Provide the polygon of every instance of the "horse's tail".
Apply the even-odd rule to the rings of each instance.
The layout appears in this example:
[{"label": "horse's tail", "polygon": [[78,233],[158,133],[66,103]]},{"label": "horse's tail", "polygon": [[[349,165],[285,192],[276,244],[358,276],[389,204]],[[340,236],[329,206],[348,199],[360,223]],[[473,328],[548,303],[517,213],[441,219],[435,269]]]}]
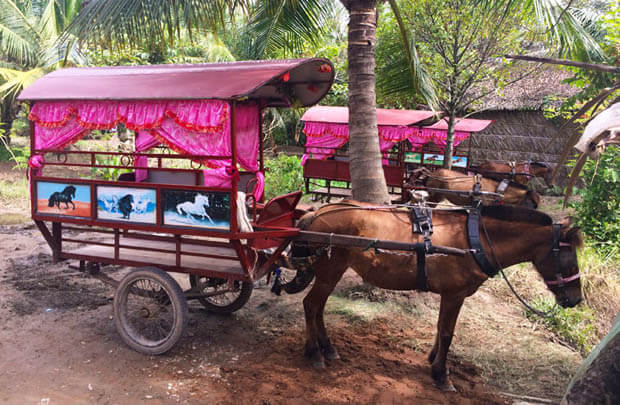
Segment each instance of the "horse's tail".
[{"label": "horse's tail", "polygon": [[53,207],[55,203],[56,195],[56,193],[54,193],[49,197],[48,201],[48,205],[49,207]]},{"label": "horse's tail", "polygon": [[[317,259],[312,253],[317,249],[311,249],[306,242],[293,242],[291,248],[290,256],[288,262],[297,272],[294,278],[290,281],[282,285],[282,287],[286,293],[291,294],[299,293],[303,290],[310,284],[314,277],[312,265]],[[308,213],[302,217],[297,225],[299,229],[303,230],[308,228],[314,219],[314,213]]]}]

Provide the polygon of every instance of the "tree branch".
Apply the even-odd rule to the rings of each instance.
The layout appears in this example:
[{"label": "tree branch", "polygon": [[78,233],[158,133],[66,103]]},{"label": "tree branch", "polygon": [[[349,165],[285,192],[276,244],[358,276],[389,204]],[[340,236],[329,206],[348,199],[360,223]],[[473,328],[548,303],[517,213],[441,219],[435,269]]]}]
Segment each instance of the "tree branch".
[{"label": "tree branch", "polygon": [[586,69],[594,70],[613,73],[620,74],[620,67],[608,65],[587,63],[561,59],[541,57],[537,57],[524,55],[505,55],[506,58],[536,62],[559,65],[570,66]]}]

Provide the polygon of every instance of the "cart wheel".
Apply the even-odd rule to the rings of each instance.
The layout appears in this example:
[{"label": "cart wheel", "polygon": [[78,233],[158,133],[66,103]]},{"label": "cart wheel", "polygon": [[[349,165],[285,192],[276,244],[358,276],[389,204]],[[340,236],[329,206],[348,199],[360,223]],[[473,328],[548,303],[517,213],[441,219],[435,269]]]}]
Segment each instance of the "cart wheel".
[{"label": "cart wheel", "polygon": [[132,271],[123,278],[116,291],[114,299],[114,307],[115,325],[123,341],[134,350],[149,355],[156,355],[164,353],[171,349],[181,337],[187,324],[188,316],[187,303],[180,287],[172,277],[160,269],[153,267],[144,267]]},{"label": "cart wheel", "polygon": [[[252,294],[253,286],[252,282],[240,281],[232,281],[234,291],[224,293],[207,297],[198,298],[199,302],[209,311],[216,313],[226,314],[234,312],[242,308],[247,302]],[[199,291],[206,294],[229,289],[229,281],[225,279],[204,277],[202,276],[190,275],[189,280],[192,288],[197,287]]]}]

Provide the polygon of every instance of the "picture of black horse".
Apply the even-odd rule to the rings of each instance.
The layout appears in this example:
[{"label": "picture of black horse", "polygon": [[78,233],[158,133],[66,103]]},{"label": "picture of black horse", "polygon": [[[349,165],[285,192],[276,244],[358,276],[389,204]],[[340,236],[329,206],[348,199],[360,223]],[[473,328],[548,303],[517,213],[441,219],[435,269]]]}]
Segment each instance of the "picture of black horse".
[{"label": "picture of black horse", "polygon": [[127,194],[120,198],[118,204],[118,209],[123,215],[122,219],[129,219],[130,217],[130,213],[131,213],[134,200],[133,195],[129,194]]},{"label": "picture of black horse", "polygon": [[65,209],[69,209],[69,202],[73,206],[72,210],[75,210],[75,205],[72,200],[76,194],[76,188],[71,185],[64,188],[63,192],[55,192],[51,194],[48,200],[48,206],[51,207],[55,206],[60,210],[60,203],[65,203]]}]

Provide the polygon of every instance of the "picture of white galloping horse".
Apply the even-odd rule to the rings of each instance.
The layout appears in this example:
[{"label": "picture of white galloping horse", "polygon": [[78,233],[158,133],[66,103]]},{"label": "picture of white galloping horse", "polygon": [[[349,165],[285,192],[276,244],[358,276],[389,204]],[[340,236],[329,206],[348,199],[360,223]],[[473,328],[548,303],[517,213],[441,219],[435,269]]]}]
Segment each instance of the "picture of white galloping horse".
[{"label": "picture of white galloping horse", "polygon": [[196,194],[193,202],[187,201],[176,205],[176,209],[179,215],[184,216],[189,219],[193,222],[196,222],[193,215],[200,216],[203,220],[208,219],[211,223],[215,223],[207,213],[205,209],[209,207],[209,200],[207,196],[200,194]]}]

